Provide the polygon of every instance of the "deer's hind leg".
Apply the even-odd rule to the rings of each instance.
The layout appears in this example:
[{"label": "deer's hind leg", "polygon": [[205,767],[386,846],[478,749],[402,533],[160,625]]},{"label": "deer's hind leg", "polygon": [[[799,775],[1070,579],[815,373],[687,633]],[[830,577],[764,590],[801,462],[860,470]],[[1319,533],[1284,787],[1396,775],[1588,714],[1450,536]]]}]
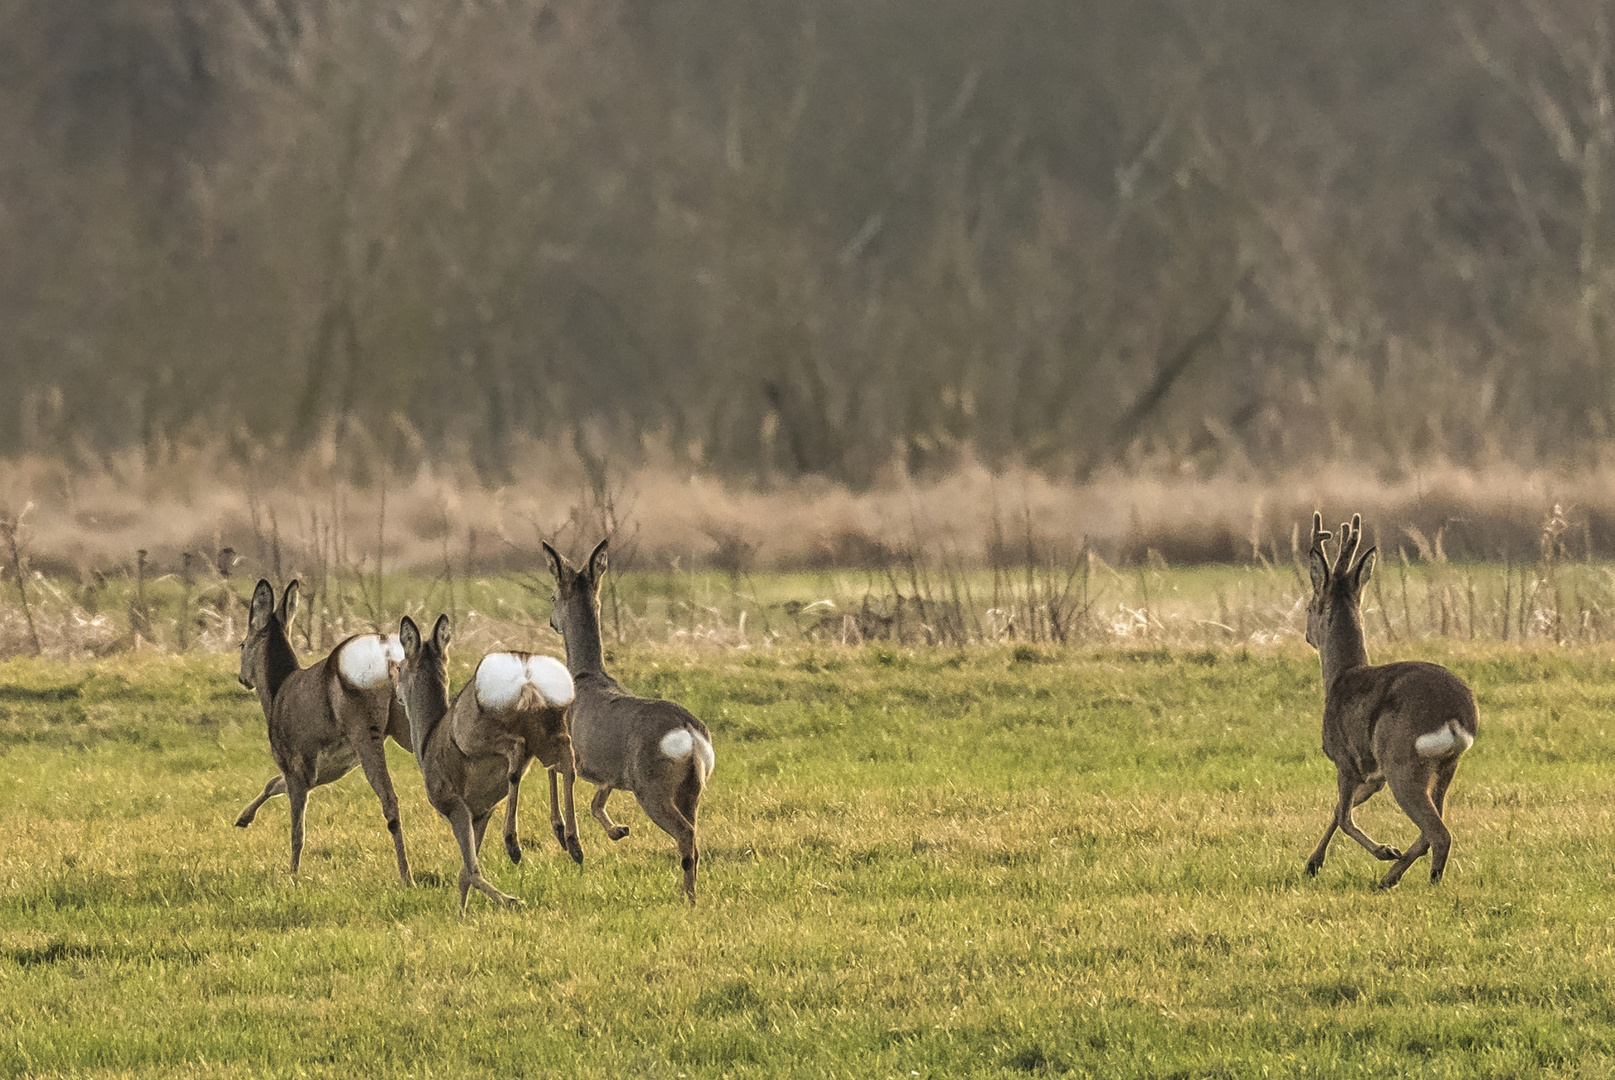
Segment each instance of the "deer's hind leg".
[{"label": "deer's hind leg", "polygon": [[385,731],[378,725],[367,728],[352,741],[361,766],[380,803],[388,830],[393,840],[399,876],[404,886],[411,886],[413,881],[403,841],[398,803],[385,758]]},{"label": "deer's hind leg", "polygon": [[[577,828],[574,797],[575,771],[571,746],[568,742],[561,762],[547,768],[550,800],[550,812],[552,829],[563,850],[581,867],[584,860]],[[564,786],[564,805],[558,795],[558,781],[560,786]]]},{"label": "deer's hind leg", "polygon": [[[574,793],[575,771],[568,769],[561,773],[562,786],[564,791],[563,818],[564,832],[562,836],[563,845],[572,859],[580,868],[583,864],[584,856],[581,847],[575,813]],[[555,773],[551,772],[552,817],[554,812]]]},{"label": "deer's hind leg", "polygon": [[519,864],[523,854],[518,835],[517,812],[520,783],[530,760],[524,739],[515,739],[507,748],[507,760],[508,764],[506,808],[504,827],[504,845],[511,862]]},{"label": "deer's hind leg", "polygon": [[1382,888],[1394,887],[1414,862],[1428,851],[1432,852],[1431,884],[1441,881],[1450,848],[1451,837],[1442,817],[1441,808],[1457,762],[1453,757],[1438,762],[1433,769],[1425,762],[1416,762],[1402,770],[1392,779],[1392,791],[1402,809],[1420,829],[1420,836],[1402,857],[1391,867],[1380,884]]},{"label": "deer's hind leg", "polygon": [[636,792],[636,797],[652,822],[675,839],[678,845],[683,870],[685,899],[693,906],[696,898],[695,886],[699,860],[695,824],[678,803],[679,792],[664,793],[659,792]]},{"label": "deer's hind leg", "polygon": [[273,797],[286,792],[287,788],[283,775],[277,774],[265,786],[261,794],[249,803],[243,810],[235,822],[236,827],[244,829],[251,825],[255,819],[256,813],[266,801]]}]

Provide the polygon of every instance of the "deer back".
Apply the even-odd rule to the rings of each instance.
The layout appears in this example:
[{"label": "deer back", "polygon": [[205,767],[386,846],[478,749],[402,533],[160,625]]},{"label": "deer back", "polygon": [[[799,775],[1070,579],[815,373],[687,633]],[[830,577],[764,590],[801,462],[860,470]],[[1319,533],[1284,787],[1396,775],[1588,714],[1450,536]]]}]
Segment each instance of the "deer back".
[{"label": "deer back", "polygon": [[670,755],[661,744],[672,733],[693,729],[710,746],[712,736],[704,724],[684,707],[672,701],[643,698],[628,694],[614,683],[591,678],[578,680],[578,694],[568,717],[578,773],[591,782],[633,789],[648,770]]}]

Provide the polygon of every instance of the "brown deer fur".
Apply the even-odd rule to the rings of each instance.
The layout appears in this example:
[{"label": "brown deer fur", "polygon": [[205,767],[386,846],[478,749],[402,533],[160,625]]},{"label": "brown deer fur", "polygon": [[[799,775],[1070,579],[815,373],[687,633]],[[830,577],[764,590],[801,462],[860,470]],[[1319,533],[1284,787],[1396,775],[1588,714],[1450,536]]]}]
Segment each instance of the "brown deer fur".
[{"label": "brown deer fur", "polygon": [[[1430,851],[1432,884],[1442,879],[1452,837],[1443,818],[1445,797],[1461,756],[1475,740],[1478,716],[1473,695],[1464,682],[1444,667],[1424,662],[1403,662],[1372,666],[1368,662],[1360,611],[1360,594],[1375,565],[1375,548],[1357,557],[1361,536],[1360,516],[1341,528],[1338,557],[1332,566],[1327,556],[1321,514],[1315,514],[1309,559],[1313,594],[1308,608],[1306,638],[1320,653],[1324,687],[1323,750],[1337,768],[1338,802],[1328,829],[1305,865],[1309,875],[1318,873],[1337,827],[1380,860],[1394,862],[1380,883],[1384,889],[1395,885],[1414,861]],[[1420,829],[1420,836],[1405,853],[1372,840],[1354,823],[1352,810],[1388,784],[1400,807]]]},{"label": "brown deer fur", "polygon": [[[534,757],[552,770],[552,824],[563,847],[581,864],[572,796],[573,752],[567,730],[566,707],[525,691],[511,708],[487,709],[479,702],[475,675],[450,703],[445,659],[451,633],[446,616],[440,616],[429,639],[424,639],[412,619],[403,618],[399,636],[404,655],[394,671],[397,697],[405,706],[429,801],[450,825],[461,851],[462,866],[459,878],[459,902],[463,913],[470,888],[476,888],[494,901],[513,906],[521,902],[497,889],[482,877],[478,855],[488,821],[500,800],[507,797],[506,848],[513,861],[521,859],[515,836],[517,794],[521,778]],[[566,792],[564,826],[555,808],[554,774],[564,778]]]},{"label": "brown deer fur", "polygon": [[289,796],[291,816],[291,872],[297,872],[303,843],[306,801],[311,788],[334,782],[359,763],[379,799],[395,847],[399,876],[405,885],[413,884],[404,846],[397,800],[386,762],[384,739],[390,735],[404,747],[411,747],[404,710],[394,706],[392,689],[383,670],[378,683],[360,687],[344,675],[337,660],[358,638],[347,638],[325,658],[301,669],[287,636],[297,603],[298,581],[288,583],[277,609],[271,584],[260,579],[251,598],[247,635],[240,647],[240,683],[257,692],[267,723],[271,753],[280,771],[238,817],[236,826],[249,827],[263,802],[283,792]]},{"label": "brown deer fur", "polygon": [[591,811],[612,841],[627,835],[628,828],[612,822],[606,811],[606,800],[615,789],[631,790],[651,821],[674,838],[680,850],[686,900],[694,904],[698,866],[697,816],[699,800],[715,763],[709,729],[686,709],[676,703],[632,696],[604,671],[599,618],[599,588],[606,565],[607,541],[602,540],[579,571],[548,544],[543,545],[556,586],[550,624],[563,638],[576,695],[569,716],[577,774],[596,786]]}]

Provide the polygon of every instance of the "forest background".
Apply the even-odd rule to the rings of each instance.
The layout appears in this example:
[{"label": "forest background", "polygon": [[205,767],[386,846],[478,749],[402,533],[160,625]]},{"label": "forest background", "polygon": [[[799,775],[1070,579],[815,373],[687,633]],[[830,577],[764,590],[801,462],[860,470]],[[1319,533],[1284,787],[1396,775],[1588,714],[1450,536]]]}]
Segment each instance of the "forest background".
[{"label": "forest background", "polygon": [[866,562],[873,550],[950,531],[959,552],[987,558],[1000,514],[1077,547],[1085,536],[1112,560],[1248,560],[1280,547],[1312,506],[1364,511],[1391,538],[1440,537],[1453,556],[1533,558],[1555,502],[1583,554],[1615,552],[1615,491],[1601,478],[1615,447],[1615,69],[1606,6],[1584,0],[1362,1],[1303,7],[1271,1],[837,0],[763,5],[727,0],[350,0],[0,0],[0,498],[11,522],[31,504],[30,550],[64,570],[232,545],[345,520],[402,564],[427,564],[451,540],[468,564],[499,560],[577,518],[580,499],[639,525],[639,551],[652,562],[783,568]]}]

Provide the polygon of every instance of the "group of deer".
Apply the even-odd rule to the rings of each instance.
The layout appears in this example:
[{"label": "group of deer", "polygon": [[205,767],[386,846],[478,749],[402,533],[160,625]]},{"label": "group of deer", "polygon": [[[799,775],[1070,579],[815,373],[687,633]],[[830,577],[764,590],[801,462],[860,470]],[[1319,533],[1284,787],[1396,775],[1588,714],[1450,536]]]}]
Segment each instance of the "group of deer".
[{"label": "group of deer", "polygon": [[291,870],[300,866],[307,793],[361,765],[381,804],[404,885],[413,884],[383,744],[389,736],[416,755],[430,804],[449,822],[460,849],[459,901],[462,912],[473,887],[502,905],[520,904],[484,879],[477,856],[486,826],[501,798],[505,800],[504,843],[510,859],[518,863],[517,807],[520,782],[533,759],[548,770],[552,830],[563,849],[582,865],[573,801],[575,776],[595,784],[592,814],[614,842],[629,832],[608,817],[605,801],[616,788],[632,792],[652,821],[677,840],[682,862],[685,898],[693,904],[699,858],[696,823],[699,800],[715,763],[709,730],[677,703],[631,697],[604,671],[599,619],[599,587],[608,560],[603,540],[579,571],[549,545],[543,545],[556,588],[550,624],[563,638],[568,663],[522,652],[488,653],[452,701],[448,692],[447,651],[452,631],[447,616],[439,616],[429,637],[406,615],[395,638],[364,634],[344,640],[324,659],[302,669],[288,639],[299,593],[296,580],[287,585],[277,606],[271,583],[261,580],[253,593],[238,678],[257,693],[266,718],[272,755],[279,770],[235,822],[245,829],[267,799],[285,792],[291,808]]},{"label": "group of deer", "polygon": [[[550,624],[564,639],[568,665],[522,653],[490,653],[451,703],[447,688],[448,619],[440,616],[429,639],[405,616],[396,640],[373,635],[349,638],[322,661],[300,670],[286,634],[296,605],[296,581],[288,585],[277,609],[270,584],[260,581],[252,599],[248,635],[242,646],[241,682],[259,692],[279,773],[236,822],[245,828],[265,800],[284,791],[291,800],[292,870],[298,869],[307,793],[361,764],[381,803],[405,884],[411,879],[382,742],[389,735],[416,753],[431,804],[450,822],[461,850],[460,904],[473,886],[500,903],[516,903],[482,878],[477,856],[485,826],[500,798],[506,798],[505,846],[513,862],[521,858],[515,819],[520,779],[534,757],[549,770],[552,826],[561,845],[581,864],[572,800],[574,775],[596,784],[592,813],[613,841],[629,832],[607,816],[605,802],[615,788],[632,791],[652,821],[676,839],[682,859],[685,897],[693,903],[699,855],[696,836],[697,803],[714,765],[710,734],[702,723],[676,703],[630,697],[604,671],[599,622],[599,585],[607,562],[604,540],[577,571],[548,544],[544,545],[556,589]],[[1422,661],[1369,665],[1360,610],[1360,595],[1376,564],[1374,547],[1360,554],[1361,518],[1341,526],[1336,557],[1330,560],[1321,514],[1314,514],[1309,555],[1312,595],[1307,611],[1306,639],[1320,654],[1324,687],[1323,750],[1337,768],[1338,803],[1326,832],[1305,865],[1309,875],[1318,873],[1337,828],[1391,866],[1380,885],[1391,888],[1428,851],[1432,883],[1442,879],[1452,840],[1443,818],[1447,789],[1478,728],[1472,691],[1448,669]],[[1353,821],[1353,810],[1386,785],[1421,834],[1405,853],[1371,839]],[[564,811],[557,797],[557,779],[564,789]]]}]

